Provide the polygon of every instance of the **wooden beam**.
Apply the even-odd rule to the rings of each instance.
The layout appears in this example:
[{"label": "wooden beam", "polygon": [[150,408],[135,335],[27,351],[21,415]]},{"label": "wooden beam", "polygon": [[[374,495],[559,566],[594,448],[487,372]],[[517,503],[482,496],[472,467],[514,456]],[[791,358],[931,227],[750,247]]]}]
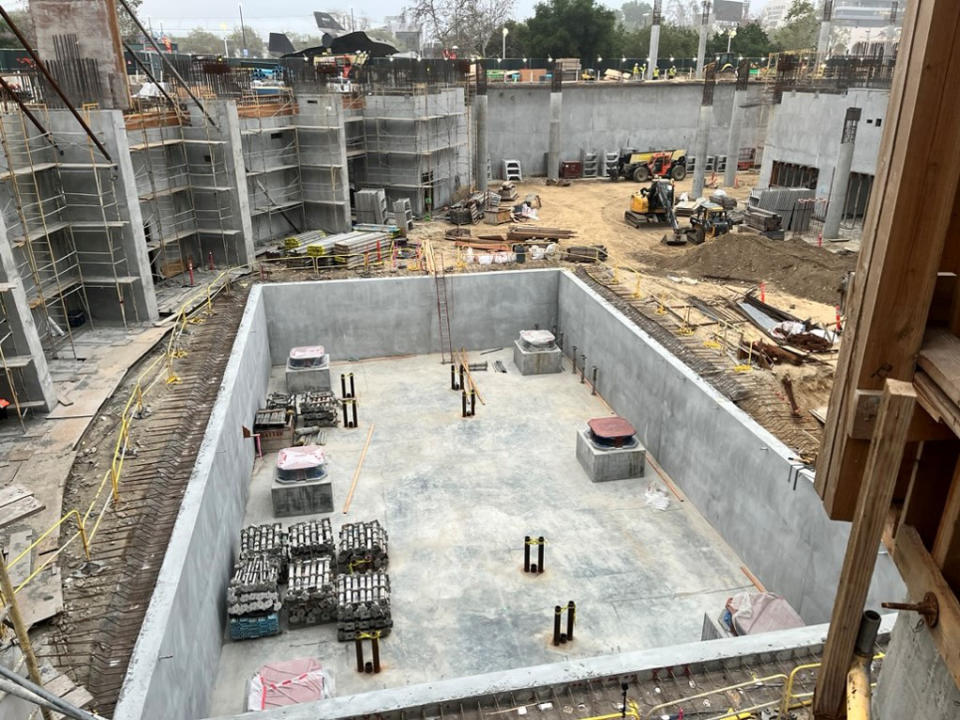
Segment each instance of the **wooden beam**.
[{"label": "wooden beam", "polygon": [[[939,608],[939,622],[934,628],[921,628],[918,632],[929,632],[955,683],[960,687],[960,604],[914,528],[905,524],[899,528],[896,537],[892,557],[908,589],[909,602],[920,601],[926,592],[933,592],[937,597]],[[928,668],[917,668],[917,672],[926,672]]]},{"label": "wooden beam", "polygon": [[[856,406],[849,423],[848,434],[851,439],[868,440],[872,438],[882,395],[882,390],[858,390],[856,394]],[[915,408],[908,431],[908,442],[947,439],[955,436],[951,429],[934,418],[918,404]]]},{"label": "wooden beam", "polygon": [[814,718],[834,719],[842,717],[846,675],[852,661],[855,642],[899,470],[916,396],[911,383],[893,380],[886,380],[875,432],[872,441],[851,531],[846,550],[814,698]]},{"label": "wooden beam", "polygon": [[942,509],[939,525],[933,545],[931,554],[935,563],[939,566],[946,581],[956,590],[960,590],[960,463],[954,467],[954,471],[945,502],[938,510]]},{"label": "wooden beam", "polygon": [[904,23],[870,205],[868,211],[846,330],[838,362],[822,449],[818,457],[816,485],[831,518],[848,519],[853,517],[870,443],[850,438],[846,432],[850,415],[855,411],[857,390],[877,390],[887,378],[911,380],[927,320],[960,179],[960,95],[955,89],[957,71],[960,67],[960,4],[952,0],[917,0],[906,5]]}]

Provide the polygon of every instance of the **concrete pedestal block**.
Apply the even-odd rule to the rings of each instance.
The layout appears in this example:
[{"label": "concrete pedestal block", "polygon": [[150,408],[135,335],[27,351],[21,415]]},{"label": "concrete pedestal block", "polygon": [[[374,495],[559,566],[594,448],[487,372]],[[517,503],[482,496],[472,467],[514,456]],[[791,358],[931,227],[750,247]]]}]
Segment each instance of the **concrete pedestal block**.
[{"label": "concrete pedestal block", "polygon": [[591,442],[588,429],[580,429],[577,434],[576,453],[579,462],[593,482],[601,482],[631,478],[643,477],[645,465],[645,450],[639,442],[631,447],[615,448],[615,447],[600,449]]},{"label": "concrete pedestal block", "polygon": [[272,503],[275,517],[283,517],[324,513],[329,513],[333,511],[333,502],[332,483],[327,477],[307,482],[287,483],[274,482],[271,489]]},{"label": "concrete pedestal block", "polygon": [[322,364],[315,367],[299,368],[291,367],[288,362],[286,369],[285,377],[287,394],[293,394],[314,391],[332,391],[329,363],[329,354],[323,357]]},{"label": "concrete pedestal block", "polygon": [[555,373],[561,372],[562,351],[558,348],[546,349],[526,349],[522,347],[520,341],[516,340],[514,344],[513,362],[522,375],[529,375]]}]

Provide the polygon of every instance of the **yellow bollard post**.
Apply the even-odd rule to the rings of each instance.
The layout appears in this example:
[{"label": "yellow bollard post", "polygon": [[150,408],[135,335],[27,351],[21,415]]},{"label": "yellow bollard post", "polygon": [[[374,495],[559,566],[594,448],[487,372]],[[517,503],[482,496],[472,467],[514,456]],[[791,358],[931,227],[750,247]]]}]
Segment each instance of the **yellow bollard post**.
[{"label": "yellow bollard post", "polygon": [[89,544],[84,525],[78,511],[74,510],[72,512],[76,515],[78,530],[84,550],[85,555],[88,560],[91,558]]}]

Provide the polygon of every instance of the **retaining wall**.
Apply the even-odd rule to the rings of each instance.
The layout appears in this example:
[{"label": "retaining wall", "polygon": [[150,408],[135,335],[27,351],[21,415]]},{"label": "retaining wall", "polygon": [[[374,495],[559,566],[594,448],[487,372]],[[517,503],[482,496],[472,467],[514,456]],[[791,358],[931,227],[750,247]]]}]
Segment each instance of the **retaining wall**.
[{"label": "retaining wall", "polygon": [[[698,83],[661,81],[645,83],[588,83],[564,85],[562,93],[560,160],[580,160],[580,151],[616,151],[629,145],[642,150],[684,148],[693,153],[703,86]],[[502,178],[502,159],[519,159],[524,175],[545,175],[549,135],[550,85],[490,85],[488,92],[488,148],[493,178]],[[721,83],[715,88],[713,123],[710,129],[708,155],[726,154],[734,90],[733,83]],[[762,102],[762,87],[753,84],[749,92],[740,133],[740,148],[763,146],[769,105]]]},{"label": "retaining wall", "polygon": [[224,598],[232,567],[233,553],[243,518],[254,457],[253,439],[242,438],[242,426],[249,426],[266,393],[270,367],[264,304],[259,286],[253,286],[191,478],[188,483],[155,588],[130,663],[113,719],[134,720],[161,718],[196,718],[205,714],[225,632],[226,616]]},{"label": "retaining wall", "polygon": [[[599,366],[598,390],[616,412],[631,421],[647,449],[699,510],[768,589],[784,595],[808,624],[829,621],[850,525],[829,520],[814,489],[812,474],[803,469],[788,448],[575,277],[565,272],[560,277],[558,301],[560,324],[567,347],[576,346],[590,364]],[[902,583],[890,558],[883,552],[878,561],[867,605],[879,608],[879,601],[902,595]]]}]

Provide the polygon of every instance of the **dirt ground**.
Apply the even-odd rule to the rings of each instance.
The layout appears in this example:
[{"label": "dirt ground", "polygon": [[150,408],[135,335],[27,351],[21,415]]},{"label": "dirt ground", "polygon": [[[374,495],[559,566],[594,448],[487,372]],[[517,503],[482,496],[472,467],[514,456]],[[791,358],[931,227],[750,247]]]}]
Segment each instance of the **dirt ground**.
[{"label": "dirt ground", "polygon": [[[623,215],[640,184],[628,181],[612,182],[606,179],[574,181],[567,187],[548,186],[542,178],[517,184],[519,202],[530,194],[540,195],[539,219],[529,223],[574,230],[577,236],[560,244],[603,244],[609,252],[608,265],[615,268],[612,283],[642,302],[662,304],[677,314],[690,314],[688,296],[693,295],[708,302],[737,299],[762,284],[766,302],[799,317],[832,326],[835,322],[841,278],[856,265],[856,241],[818,247],[814,234],[774,241],[740,226],[734,232],[701,245],[669,246],[661,242],[667,225],[633,228],[625,223]],[[800,366],[777,365],[772,371],[763,371],[771,391],[781,396],[781,379],[790,377],[796,402],[805,413],[827,405],[835,367],[836,352]],[[452,227],[439,212],[435,221],[417,224],[410,237],[428,239],[433,248],[453,248],[443,234]],[[743,207],[757,178],[756,173],[739,173],[737,187],[724,190]],[[471,227],[473,235],[506,232],[507,227],[482,224]],[[737,330],[745,340],[763,338],[759,332],[744,322]],[[677,184],[676,197],[691,190],[692,176]],[[709,341],[715,329],[706,328],[695,333]]]}]

